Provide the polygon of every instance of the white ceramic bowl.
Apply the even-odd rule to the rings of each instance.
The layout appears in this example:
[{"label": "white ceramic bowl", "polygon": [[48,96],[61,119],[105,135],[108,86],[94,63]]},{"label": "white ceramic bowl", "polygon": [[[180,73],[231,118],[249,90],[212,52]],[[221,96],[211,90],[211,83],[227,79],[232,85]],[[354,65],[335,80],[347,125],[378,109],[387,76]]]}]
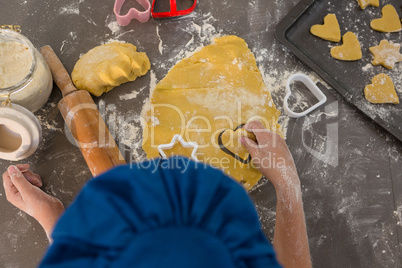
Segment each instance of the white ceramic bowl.
[{"label": "white ceramic bowl", "polygon": [[4,106],[0,106],[0,159],[16,161],[26,158],[33,154],[37,149],[42,137],[42,130],[38,119],[28,110],[21,106],[16,104],[12,104],[12,107]]}]

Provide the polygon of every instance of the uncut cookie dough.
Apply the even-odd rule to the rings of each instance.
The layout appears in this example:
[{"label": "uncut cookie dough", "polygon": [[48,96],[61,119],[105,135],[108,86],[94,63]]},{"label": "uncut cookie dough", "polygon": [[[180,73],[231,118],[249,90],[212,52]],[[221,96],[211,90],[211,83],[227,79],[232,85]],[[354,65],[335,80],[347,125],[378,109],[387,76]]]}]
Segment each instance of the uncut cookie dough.
[{"label": "uncut cookie dough", "polygon": [[[247,189],[251,189],[261,177],[261,173],[249,163],[244,163],[226,152],[219,146],[219,136],[221,136],[222,146],[242,159],[248,160],[248,153],[241,145],[238,140],[239,135],[247,135],[241,130],[235,128],[254,119],[262,121],[265,126],[272,131],[280,133],[278,122],[279,112],[276,108],[259,72],[254,56],[243,39],[235,36],[225,36],[220,38],[216,38],[214,43],[203,48],[190,57],[182,60],[173,67],[162,81],[157,84],[152,94],[150,102],[143,110],[144,125],[143,136],[143,148],[149,158],[159,157],[158,145],[170,143],[175,134],[181,134],[184,140],[188,142],[197,142],[199,146],[197,157],[200,161],[208,163],[221,169],[227,174],[244,184]],[[190,157],[193,148],[182,148],[179,143],[170,150],[164,152],[168,155],[184,155]]]},{"label": "uncut cookie dough", "polygon": [[364,89],[365,97],[368,101],[372,103],[379,104],[388,103],[399,104],[399,99],[396,92],[394,85],[390,77],[385,74],[381,73],[372,79],[372,84],[369,85]]},{"label": "uncut cookie dough", "polygon": [[342,41],[343,41],[343,45],[334,47],[331,49],[331,56],[339,60],[347,61],[351,61],[358,60],[362,58],[362,53],[360,44],[355,34],[351,32],[348,32],[343,36]]},{"label": "uncut cookie dough", "polygon": [[134,45],[127,43],[114,42],[109,44],[102,45],[94,48],[89,51],[78,60],[71,75],[73,81],[77,89],[86,90],[96,96],[99,96],[119,85],[126,82],[133,81],[138,77],[146,74],[150,68],[150,62],[146,54],[144,53],[137,52]]},{"label": "uncut cookie dough", "polygon": [[322,25],[314,25],[311,27],[310,32],[314,35],[323,39],[326,40],[334,42],[339,42],[341,39],[341,33],[339,24],[335,14],[328,14],[328,15],[324,17],[324,24]]}]

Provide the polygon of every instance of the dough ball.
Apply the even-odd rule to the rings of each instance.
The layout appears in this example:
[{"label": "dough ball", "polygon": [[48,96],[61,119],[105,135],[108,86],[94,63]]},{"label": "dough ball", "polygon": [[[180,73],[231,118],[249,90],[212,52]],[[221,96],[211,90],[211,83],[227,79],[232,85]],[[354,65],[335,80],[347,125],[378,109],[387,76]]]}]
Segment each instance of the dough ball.
[{"label": "dough ball", "polygon": [[137,77],[145,75],[150,68],[150,63],[149,59],[145,53],[137,52],[134,45],[127,43],[113,42],[115,43],[106,44],[93,48],[80,58],[75,65],[71,76],[75,86],[79,89],[88,91],[95,96],[99,96],[117,86],[130,81],[134,81]]}]

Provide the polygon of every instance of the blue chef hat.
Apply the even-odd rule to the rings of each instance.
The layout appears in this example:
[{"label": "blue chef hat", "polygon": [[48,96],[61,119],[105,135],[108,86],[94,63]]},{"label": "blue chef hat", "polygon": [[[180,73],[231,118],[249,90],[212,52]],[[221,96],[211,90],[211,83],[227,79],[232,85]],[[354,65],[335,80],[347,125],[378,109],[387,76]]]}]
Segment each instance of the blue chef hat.
[{"label": "blue chef hat", "polygon": [[132,166],[124,166],[118,167],[90,181],[83,189],[74,202],[60,219],[52,235],[54,240],[43,260],[40,267],[136,267],[140,268],[167,267],[185,268],[278,267],[272,247],[262,232],[256,211],[245,190],[236,182],[226,176],[220,171],[206,165],[194,162],[182,157],[174,157],[167,160],[155,160],[139,163]]}]

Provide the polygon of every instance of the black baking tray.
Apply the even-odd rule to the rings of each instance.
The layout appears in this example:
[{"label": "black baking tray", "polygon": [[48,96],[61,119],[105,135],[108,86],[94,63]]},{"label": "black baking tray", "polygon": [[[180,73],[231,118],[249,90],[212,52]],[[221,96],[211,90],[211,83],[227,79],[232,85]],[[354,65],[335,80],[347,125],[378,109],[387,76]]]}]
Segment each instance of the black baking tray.
[{"label": "black baking tray", "polygon": [[[400,17],[402,12],[402,0],[382,0],[379,8],[369,6],[363,11],[359,6],[356,0],[301,0],[276,27],[275,34],[279,41],[287,47],[301,60],[311,68],[346,99],[350,103],[354,105],[365,114],[392,134],[402,142],[402,104],[373,104],[367,101],[364,96],[364,89],[366,85],[371,84],[371,78],[380,73],[384,73],[390,76],[393,81],[399,97],[402,102],[402,63],[397,63],[394,69],[390,70],[381,66],[370,66],[373,57],[368,47],[378,45],[381,40],[386,39],[395,43],[402,43],[402,33],[381,33],[371,29],[370,24],[371,20],[382,16],[381,10],[384,5],[391,4],[395,7]],[[310,27],[315,24],[323,24],[323,18],[329,13],[336,13],[340,26],[342,35],[349,31],[354,32],[358,37],[362,48],[363,56],[361,60],[350,62],[336,60],[330,56],[330,47],[342,44],[323,40],[310,34]]]}]

